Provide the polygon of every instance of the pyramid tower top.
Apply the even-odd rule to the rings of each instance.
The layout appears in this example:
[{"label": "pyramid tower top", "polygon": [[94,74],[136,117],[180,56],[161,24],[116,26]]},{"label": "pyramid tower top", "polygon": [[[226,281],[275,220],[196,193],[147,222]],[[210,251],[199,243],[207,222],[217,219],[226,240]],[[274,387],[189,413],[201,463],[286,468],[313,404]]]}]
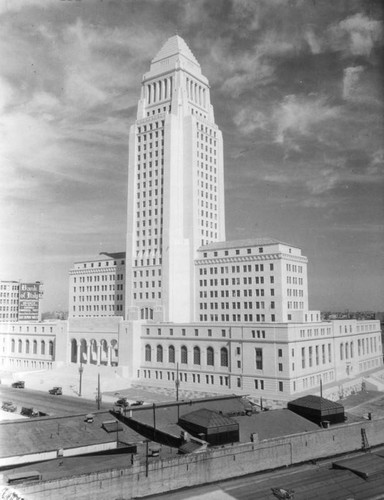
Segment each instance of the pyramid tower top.
[{"label": "pyramid tower top", "polygon": [[178,55],[183,55],[187,59],[198,66],[200,66],[197,60],[188,46],[184,40],[180,36],[176,34],[168,39],[157,54],[152,60],[152,64],[160,61],[167,58]]}]

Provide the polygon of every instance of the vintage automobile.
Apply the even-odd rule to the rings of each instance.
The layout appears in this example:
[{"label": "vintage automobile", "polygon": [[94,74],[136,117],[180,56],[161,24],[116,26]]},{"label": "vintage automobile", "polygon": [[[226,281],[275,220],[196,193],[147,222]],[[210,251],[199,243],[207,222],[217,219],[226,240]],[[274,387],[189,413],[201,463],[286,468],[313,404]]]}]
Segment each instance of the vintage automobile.
[{"label": "vintage automobile", "polygon": [[23,381],[15,381],[17,382],[12,383],[12,387],[15,388],[19,388],[24,389],[25,387],[25,382]]},{"label": "vintage automobile", "polygon": [[21,415],[29,417],[35,417],[39,416],[39,412],[33,408],[27,407],[22,407],[21,411],[20,412]]},{"label": "vintage automobile", "polygon": [[10,401],[4,401],[2,405],[2,410],[9,412],[15,412],[17,409],[16,405],[14,405],[14,403]]},{"label": "vintage automobile", "polygon": [[60,395],[64,394],[62,392],[62,387],[53,387],[53,388],[49,390],[49,393],[53,395]]},{"label": "vintage automobile", "polygon": [[127,398],[124,397],[119,399],[115,402],[115,406],[121,407],[125,407],[129,406],[129,400],[128,402]]}]

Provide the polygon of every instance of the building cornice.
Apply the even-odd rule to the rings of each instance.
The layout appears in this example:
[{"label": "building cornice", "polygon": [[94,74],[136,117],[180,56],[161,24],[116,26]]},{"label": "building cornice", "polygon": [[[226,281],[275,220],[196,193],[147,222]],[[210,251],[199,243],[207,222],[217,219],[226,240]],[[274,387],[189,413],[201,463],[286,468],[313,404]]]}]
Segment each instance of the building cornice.
[{"label": "building cornice", "polygon": [[261,262],[259,261],[280,260],[285,259],[297,262],[303,263],[307,263],[308,259],[303,256],[295,256],[290,254],[278,253],[273,254],[264,254],[256,255],[236,256],[214,257],[209,258],[195,259],[195,265],[202,265],[206,264],[210,265],[215,264],[234,263],[256,261]]}]

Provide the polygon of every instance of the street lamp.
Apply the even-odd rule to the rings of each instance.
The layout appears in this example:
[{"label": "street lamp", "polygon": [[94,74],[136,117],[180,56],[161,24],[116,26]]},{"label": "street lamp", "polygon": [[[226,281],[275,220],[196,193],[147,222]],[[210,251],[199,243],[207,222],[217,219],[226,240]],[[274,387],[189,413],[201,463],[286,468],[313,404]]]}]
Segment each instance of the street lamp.
[{"label": "street lamp", "polygon": [[179,376],[179,366],[177,362],[176,381],[175,379],[176,393],[176,401],[179,401],[179,387],[180,383]]},{"label": "street lamp", "polygon": [[82,386],[82,377],[84,369],[81,360],[80,365],[78,371],[79,369],[79,396],[81,396]]}]

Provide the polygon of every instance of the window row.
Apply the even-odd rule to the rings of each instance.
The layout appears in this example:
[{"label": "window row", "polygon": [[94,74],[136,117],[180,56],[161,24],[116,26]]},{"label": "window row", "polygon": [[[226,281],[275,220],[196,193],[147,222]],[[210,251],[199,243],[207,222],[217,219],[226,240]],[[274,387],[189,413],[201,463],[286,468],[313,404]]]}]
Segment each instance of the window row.
[{"label": "window row", "polygon": [[[213,347],[207,347],[205,351],[206,361],[206,365],[211,366],[215,366],[215,352]],[[196,346],[192,349],[191,353],[194,365],[201,365],[202,356],[200,347]],[[220,349],[220,367],[228,367],[228,349],[224,347]],[[183,345],[180,349],[180,364],[188,364],[189,352],[187,346]],[[167,351],[167,363],[176,363],[176,354],[174,345],[169,345]],[[162,345],[156,345],[156,362],[163,363],[164,361],[164,349]],[[152,348],[150,344],[146,344],[145,349],[145,362],[152,362]]]},{"label": "window row", "polygon": [[[21,353],[30,354],[31,342],[32,344],[32,354],[37,354],[46,355],[46,341],[40,341],[40,348],[38,353],[38,341],[36,340],[31,341],[27,339],[24,343],[24,350],[23,347],[23,342],[20,338],[17,342],[17,353]],[[48,345],[48,354],[53,357],[54,354],[54,342],[49,340]],[[11,353],[16,353],[16,343],[15,339],[11,339]]]}]

